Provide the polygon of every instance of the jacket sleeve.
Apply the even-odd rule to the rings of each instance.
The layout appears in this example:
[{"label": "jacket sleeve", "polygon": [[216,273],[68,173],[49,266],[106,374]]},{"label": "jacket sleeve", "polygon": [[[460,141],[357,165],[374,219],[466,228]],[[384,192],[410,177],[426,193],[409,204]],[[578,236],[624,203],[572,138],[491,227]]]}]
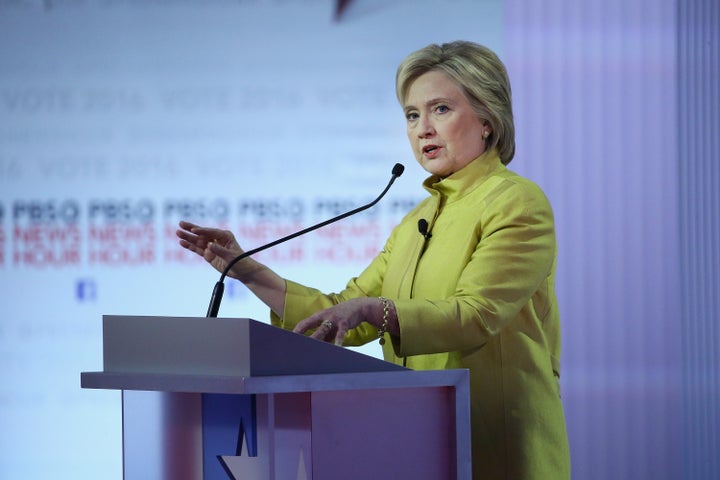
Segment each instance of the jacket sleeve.
[{"label": "jacket sleeve", "polygon": [[[392,247],[392,235],[387,241],[384,248],[362,273],[359,277],[352,278],[340,293],[324,293],[317,289],[299,284],[290,280],[286,280],[286,287],[285,308],[282,318],[271,312],[271,323],[276,326],[291,330],[302,320],[316,312],[353,298],[380,296],[382,287],[386,256]],[[358,346],[377,339],[377,328],[365,322],[356,328],[348,332],[344,340],[344,346]]]}]

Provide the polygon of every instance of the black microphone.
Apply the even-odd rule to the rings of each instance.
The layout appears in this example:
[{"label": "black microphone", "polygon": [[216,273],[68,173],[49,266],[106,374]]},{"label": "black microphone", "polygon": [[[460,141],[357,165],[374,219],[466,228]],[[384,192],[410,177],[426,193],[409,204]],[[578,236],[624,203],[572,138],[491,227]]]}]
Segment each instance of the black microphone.
[{"label": "black microphone", "polygon": [[428,232],[428,228],[429,226],[427,221],[426,220],[422,218],[418,220],[418,230],[419,232],[426,240],[431,238],[432,234]]},{"label": "black microphone", "polygon": [[219,280],[216,284],[213,291],[206,316],[208,318],[215,318],[217,316],[224,291],[224,280],[228,273],[235,264],[241,260],[259,252],[307,233],[355,214],[374,206],[387,192],[397,178],[402,175],[404,168],[403,164],[397,163],[392,170],[392,176],[386,187],[376,199],[367,204],[322,222],[286,236],[251,250],[244,252],[230,261],[223,271]]}]

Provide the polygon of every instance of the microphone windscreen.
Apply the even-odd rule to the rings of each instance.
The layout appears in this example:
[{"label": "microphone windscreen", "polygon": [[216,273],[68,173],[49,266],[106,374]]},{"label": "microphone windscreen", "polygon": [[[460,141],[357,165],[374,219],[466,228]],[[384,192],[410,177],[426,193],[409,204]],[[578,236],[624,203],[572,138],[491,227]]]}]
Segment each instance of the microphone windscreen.
[{"label": "microphone windscreen", "polygon": [[418,227],[419,233],[423,234],[421,235],[426,235],[428,231],[428,223],[424,218],[423,220],[422,218],[418,220]]},{"label": "microphone windscreen", "polygon": [[404,167],[401,163],[396,163],[393,168],[392,171],[392,175],[397,177],[401,176],[404,171]]}]

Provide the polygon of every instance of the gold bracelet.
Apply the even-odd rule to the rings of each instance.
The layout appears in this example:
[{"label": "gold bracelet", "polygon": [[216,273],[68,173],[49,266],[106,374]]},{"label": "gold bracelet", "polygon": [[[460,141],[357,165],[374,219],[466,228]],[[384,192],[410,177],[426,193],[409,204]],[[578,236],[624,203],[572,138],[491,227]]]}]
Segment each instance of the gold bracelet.
[{"label": "gold bracelet", "polygon": [[381,325],[378,330],[378,334],[379,342],[381,346],[385,344],[385,340],[384,336],[387,331],[389,322],[390,308],[390,302],[387,298],[380,296],[379,299],[382,305],[383,309],[383,321]]}]

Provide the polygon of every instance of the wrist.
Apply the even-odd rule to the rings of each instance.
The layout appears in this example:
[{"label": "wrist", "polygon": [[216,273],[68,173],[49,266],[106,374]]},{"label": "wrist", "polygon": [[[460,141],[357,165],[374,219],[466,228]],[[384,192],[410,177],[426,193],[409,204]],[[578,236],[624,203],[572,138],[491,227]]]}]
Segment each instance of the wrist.
[{"label": "wrist", "polygon": [[378,321],[377,327],[378,329],[378,337],[382,346],[384,344],[388,334],[398,336],[399,334],[399,326],[396,308],[393,301],[384,297],[380,296],[377,304],[379,308],[375,317]]},{"label": "wrist", "polygon": [[246,285],[253,283],[261,276],[263,271],[268,269],[266,266],[250,258],[245,258],[234,265],[232,269],[228,273],[228,275]]}]

